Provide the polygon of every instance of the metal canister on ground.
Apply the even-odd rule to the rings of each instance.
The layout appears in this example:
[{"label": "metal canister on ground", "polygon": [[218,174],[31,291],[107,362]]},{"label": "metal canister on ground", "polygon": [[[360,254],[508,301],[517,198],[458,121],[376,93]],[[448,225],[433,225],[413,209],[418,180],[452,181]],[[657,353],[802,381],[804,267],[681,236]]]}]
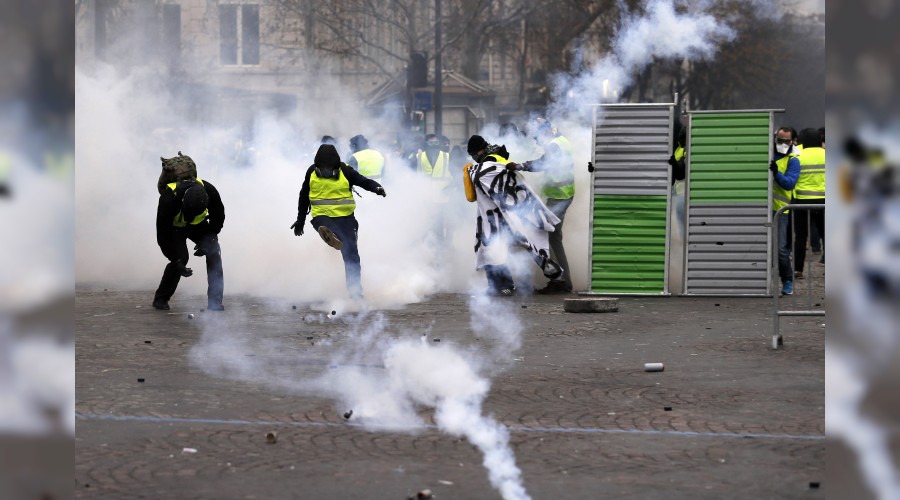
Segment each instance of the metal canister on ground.
[{"label": "metal canister on ground", "polygon": [[644,363],[644,370],[647,372],[660,372],[664,371],[665,367],[663,363]]}]

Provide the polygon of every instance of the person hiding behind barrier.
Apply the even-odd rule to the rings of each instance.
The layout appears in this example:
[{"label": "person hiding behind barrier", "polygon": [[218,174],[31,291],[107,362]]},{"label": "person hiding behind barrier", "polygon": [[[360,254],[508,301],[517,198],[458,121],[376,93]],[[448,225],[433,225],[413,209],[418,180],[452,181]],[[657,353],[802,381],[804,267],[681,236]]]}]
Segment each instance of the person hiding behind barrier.
[{"label": "person hiding behind barrier", "polygon": [[464,169],[464,185],[467,201],[478,203],[478,214],[476,222],[476,269],[484,269],[489,286],[489,293],[498,296],[512,296],[516,289],[508,264],[511,249],[518,246],[529,251],[533,260],[541,269],[545,277],[551,280],[560,280],[564,271],[549,255],[549,235],[560,220],[539,198],[516,171],[517,165],[509,162],[502,146],[490,145],[480,135],[474,135],[469,139],[467,150],[476,163],[467,165]]},{"label": "person hiding behind barrier", "polygon": [[[794,149],[791,134],[791,129],[787,127],[781,127],[776,131],[773,158],[768,167],[773,177],[772,190],[772,203],[771,208],[774,216],[778,210],[791,202],[793,191],[800,173],[800,163],[797,158],[798,154]],[[791,215],[788,211],[784,211],[776,222],[778,247],[778,265],[779,275],[782,282],[782,295],[792,295],[794,287],[794,277],[791,259]],[[805,217],[805,214],[801,212],[800,216]]]},{"label": "person hiding behind barrier", "polygon": [[344,263],[346,285],[351,297],[355,299],[362,299],[361,266],[357,244],[358,222],[354,215],[356,205],[352,189],[355,185],[384,197],[387,193],[379,183],[364,176],[346,164],[342,163],[334,145],[322,144],[315,155],[314,164],[308,168],[299,196],[297,220],[291,227],[296,237],[304,233],[305,218],[308,212],[312,215],[311,224],[325,242],[334,249],[341,251]]},{"label": "person hiding behind barrier", "polygon": [[191,178],[168,183],[160,195],[156,223],[157,241],[164,256],[169,259],[152,304],[155,309],[170,310],[169,301],[182,278],[192,276],[192,269],[186,267],[189,257],[186,240],[194,241],[194,256],[206,256],[208,288],[207,293],[209,311],[224,311],[223,300],[224,280],[220,246],[218,242],[218,235],[223,227],[225,218],[224,207],[219,192],[209,181]]}]

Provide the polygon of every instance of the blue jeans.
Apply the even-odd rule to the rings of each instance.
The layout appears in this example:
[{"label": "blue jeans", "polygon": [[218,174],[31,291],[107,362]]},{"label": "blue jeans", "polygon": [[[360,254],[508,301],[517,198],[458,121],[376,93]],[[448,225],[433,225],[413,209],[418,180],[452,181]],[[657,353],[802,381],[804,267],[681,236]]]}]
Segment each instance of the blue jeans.
[{"label": "blue jeans", "polygon": [[515,289],[513,278],[508,268],[504,265],[485,265],[484,268],[487,280],[489,285],[493,291],[498,292],[504,289]]},{"label": "blue jeans", "polygon": [[[209,306],[221,306],[223,301],[224,280],[221,250],[216,234],[206,232],[209,223],[205,223],[195,226],[191,226],[178,230],[178,234],[184,238],[184,243],[178,249],[177,258],[187,265],[190,255],[186,242],[187,238],[196,243],[205,252],[208,286],[207,294]],[[168,302],[175,292],[182,276],[174,263],[170,262],[165,268],[160,284],[155,294],[154,301]]]},{"label": "blue jeans", "polygon": [[779,276],[783,282],[793,280],[793,271],[791,257],[791,226],[790,221],[791,217],[791,213],[782,213],[776,222],[778,243],[778,264]]},{"label": "blue jeans", "polygon": [[310,221],[315,230],[322,226],[329,228],[342,243],[341,253],[344,262],[346,286],[352,298],[362,298],[361,273],[361,266],[357,243],[358,222],[352,214],[348,216],[340,217],[317,216]]}]

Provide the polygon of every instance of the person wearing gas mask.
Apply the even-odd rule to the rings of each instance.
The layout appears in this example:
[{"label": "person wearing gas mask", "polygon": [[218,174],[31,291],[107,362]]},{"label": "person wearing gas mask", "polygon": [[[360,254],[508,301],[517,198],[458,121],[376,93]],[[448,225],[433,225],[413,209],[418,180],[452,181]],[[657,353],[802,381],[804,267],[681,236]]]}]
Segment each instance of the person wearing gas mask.
[{"label": "person wearing gas mask", "polygon": [[[800,173],[800,164],[793,146],[792,133],[790,127],[781,127],[775,133],[775,150],[769,168],[773,176],[772,191],[772,206],[773,216],[778,209],[791,203],[794,189]],[[793,284],[794,276],[791,257],[791,239],[790,214],[785,210],[776,222],[778,234],[778,269],[782,284],[782,295],[793,295]]]},{"label": "person wearing gas mask", "polygon": [[356,205],[352,189],[355,185],[381,196],[386,196],[384,188],[377,182],[368,178],[342,162],[334,146],[329,144],[321,144],[315,156],[314,163],[308,169],[299,196],[297,220],[290,226],[296,236],[303,235],[307,212],[311,215],[311,224],[325,242],[333,248],[340,251],[344,262],[346,286],[352,298],[359,299],[363,298],[361,282],[361,266],[357,244],[358,222],[354,215]]},{"label": "person wearing gas mask", "polygon": [[449,139],[446,145],[447,149],[442,145],[439,137],[434,134],[429,134],[425,136],[424,149],[417,154],[417,172],[431,179],[440,191],[446,188],[451,183],[449,164]]},{"label": "person wearing gas mask", "polygon": [[382,180],[386,161],[383,155],[375,149],[371,149],[367,139],[362,135],[356,135],[349,140],[350,145],[351,155],[347,162],[350,167],[366,177],[378,181]]},{"label": "person wearing gas mask", "polygon": [[186,240],[194,241],[194,256],[206,256],[208,289],[207,293],[208,303],[207,309],[211,311],[224,311],[223,298],[224,283],[221,253],[218,237],[225,220],[224,206],[218,191],[210,182],[199,178],[189,178],[167,183],[159,198],[156,223],[157,241],[162,252],[169,262],[165,269],[152,304],[155,309],[170,310],[169,301],[175,291],[181,278],[192,276],[192,269],[186,267],[189,257]]}]

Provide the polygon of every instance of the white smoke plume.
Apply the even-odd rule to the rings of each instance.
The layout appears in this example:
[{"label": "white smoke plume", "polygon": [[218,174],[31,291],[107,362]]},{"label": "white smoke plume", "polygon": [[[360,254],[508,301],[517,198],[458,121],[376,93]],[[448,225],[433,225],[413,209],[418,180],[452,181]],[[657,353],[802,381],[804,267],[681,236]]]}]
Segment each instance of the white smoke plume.
[{"label": "white smoke plume", "polygon": [[[278,362],[289,349],[282,341],[265,337],[265,332],[238,332],[232,326],[235,319],[202,318],[203,336],[190,352],[191,361],[213,375],[254,382],[302,394],[317,394],[334,399],[340,411],[352,409],[352,421],[376,432],[420,432],[427,427],[421,411],[431,410],[438,429],[451,435],[464,437],[481,450],[491,484],[507,499],[530,499],[522,483],[521,472],[516,465],[506,427],[484,413],[483,404],[490,390],[489,375],[505,367],[520,344],[522,326],[511,305],[476,296],[470,302],[472,332],[492,347],[486,355],[473,348],[446,342],[440,344],[429,342],[428,333],[407,330],[395,335],[382,313],[341,314],[335,318],[328,315],[327,321],[342,321],[349,333],[339,340],[318,344],[323,353],[305,363],[297,355],[285,363]],[[310,316],[307,320],[314,321],[322,318]]]}]

